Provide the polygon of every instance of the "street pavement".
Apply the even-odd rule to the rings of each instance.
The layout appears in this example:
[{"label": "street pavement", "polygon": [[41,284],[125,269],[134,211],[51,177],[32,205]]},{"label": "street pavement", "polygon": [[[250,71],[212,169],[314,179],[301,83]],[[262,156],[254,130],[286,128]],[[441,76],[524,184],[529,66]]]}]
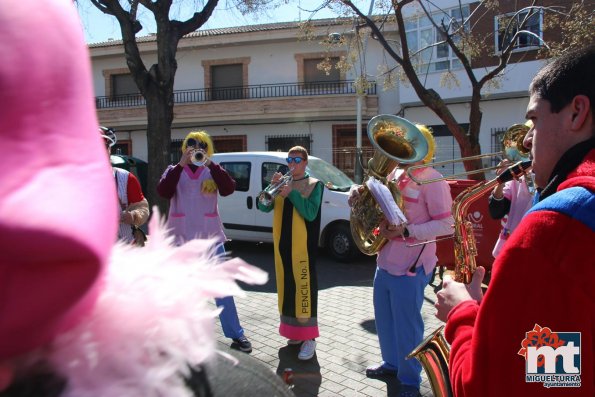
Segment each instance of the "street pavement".
[{"label": "street pavement", "polygon": [[[396,379],[384,380],[368,379],[365,375],[366,367],[380,363],[380,352],[375,328],[372,298],[372,285],[375,269],[375,257],[359,257],[350,264],[337,263],[321,251],[318,264],[319,304],[318,318],[320,333],[317,343],[316,355],[309,362],[296,359],[300,346],[288,346],[285,339],[278,334],[279,320],[276,289],[274,281],[273,248],[271,244],[227,243],[226,248],[231,256],[239,257],[269,273],[269,282],[261,286],[241,285],[246,292],[246,297],[236,297],[235,301],[243,328],[253,345],[252,357],[262,362],[280,376],[287,367],[293,370],[293,392],[298,397],[326,396],[396,396],[400,385]],[[438,276],[435,282],[426,288],[424,305],[422,311],[427,335],[444,323],[434,317],[435,287],[439,282]],[[220,325],[216,324],[217,338],[220,348],[231,345],[231,340],[224,337]],[[421,395],[433,396],[426,374],[422,371]]]}]

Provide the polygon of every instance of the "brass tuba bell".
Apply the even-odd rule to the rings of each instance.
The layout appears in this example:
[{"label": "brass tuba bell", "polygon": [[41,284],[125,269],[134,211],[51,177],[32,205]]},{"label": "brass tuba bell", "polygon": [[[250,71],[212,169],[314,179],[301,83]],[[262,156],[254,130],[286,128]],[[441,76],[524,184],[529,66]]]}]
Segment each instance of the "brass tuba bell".
[{"label": "brass tuba bell", "polygon": [[[395,182],[386,180],[386,176],[399,164],[412,164],[423,160],[428,152],[428,143],[426,139],[417,127],[406,119],[392,115],[379,115],[372,118],[368,124],[367,131],[368,137],[375,149],[375,153],[368,163],[365,180],[369,177],[373,177],[379,180],[389,188],[397,205],[402,209],[403,205],[401,195]],[[375,255],[388,240],[374,233],[383,216],[382,212],[368,188],[364,185],[363,190],[352,208],[350,219],[351,231],[355,243],[361,252],[367,255]]]}]

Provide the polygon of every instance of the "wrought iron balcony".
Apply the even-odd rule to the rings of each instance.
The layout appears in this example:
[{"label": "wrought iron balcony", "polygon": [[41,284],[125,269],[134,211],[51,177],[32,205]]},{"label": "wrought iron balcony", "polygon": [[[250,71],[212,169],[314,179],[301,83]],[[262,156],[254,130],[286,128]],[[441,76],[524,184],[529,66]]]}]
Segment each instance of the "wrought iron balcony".
[{"label": "wrought iron balcony", "polygon": [[[267,84],[231,87],[219,88],[212,88],[174,91],[174,103],[195,103],[215,101],[256,99],[282,97],[296,97],[330,95],[353,95],[357,94],[354,81],[336,81],[331,82],[290,83],[276,84]],[[139,94],[96,97],[96,109],[119,108],[145,106],[146,100]],[[376,95],[376,83],[372,82],[366,90],[366,95]]]}]

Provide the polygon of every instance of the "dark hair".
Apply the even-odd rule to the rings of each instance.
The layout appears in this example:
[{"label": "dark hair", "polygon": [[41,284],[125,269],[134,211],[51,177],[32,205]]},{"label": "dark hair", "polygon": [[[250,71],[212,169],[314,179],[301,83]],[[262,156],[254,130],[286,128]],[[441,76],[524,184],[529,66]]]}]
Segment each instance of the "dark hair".
[{"label": "dark hair", "polygon": [[595,46],[591,45],[565,54],[559,57],[541,69],[533,79],[529,88],[529,93],[543,99],[547,100],[550,104],[552,113],[557,113],[572,101],[572,99],[578,95],[584,95],[589,98],[592,113],[594,113],[595,105],[595,83],[594,79],[595,61]]}]

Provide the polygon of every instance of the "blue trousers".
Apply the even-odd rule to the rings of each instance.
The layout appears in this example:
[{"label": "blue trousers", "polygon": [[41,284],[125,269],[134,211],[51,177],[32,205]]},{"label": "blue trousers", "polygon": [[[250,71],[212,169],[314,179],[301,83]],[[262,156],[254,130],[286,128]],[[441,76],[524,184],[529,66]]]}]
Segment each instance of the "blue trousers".
[{"label": "blue trousers", "polygon": [[[219,316],[222,327],[225,337],[233,339],[236,339],[244,335],[244,331],[240,324],[234,299],[232,296],[221,298],[215,298],[215,302],[218,307],[223,309]],[[224,245],[220,244],[217,249],[216,254],[219,255],[225,255]]]},{"label": "blue trousers", "polygon": [[417,268],[415,276],[395,276],[377,267],[373,287],[373,297],[376,327],[384,367],[398,371],[398,378],[401,384],[419,388],[421,381],[421,364],[415,359],[406,359],[407,355],[423,340],[424,326],[421,312],[424,296],[424,290],[428,283],[431,275],[426,275],[422,265]]}]

